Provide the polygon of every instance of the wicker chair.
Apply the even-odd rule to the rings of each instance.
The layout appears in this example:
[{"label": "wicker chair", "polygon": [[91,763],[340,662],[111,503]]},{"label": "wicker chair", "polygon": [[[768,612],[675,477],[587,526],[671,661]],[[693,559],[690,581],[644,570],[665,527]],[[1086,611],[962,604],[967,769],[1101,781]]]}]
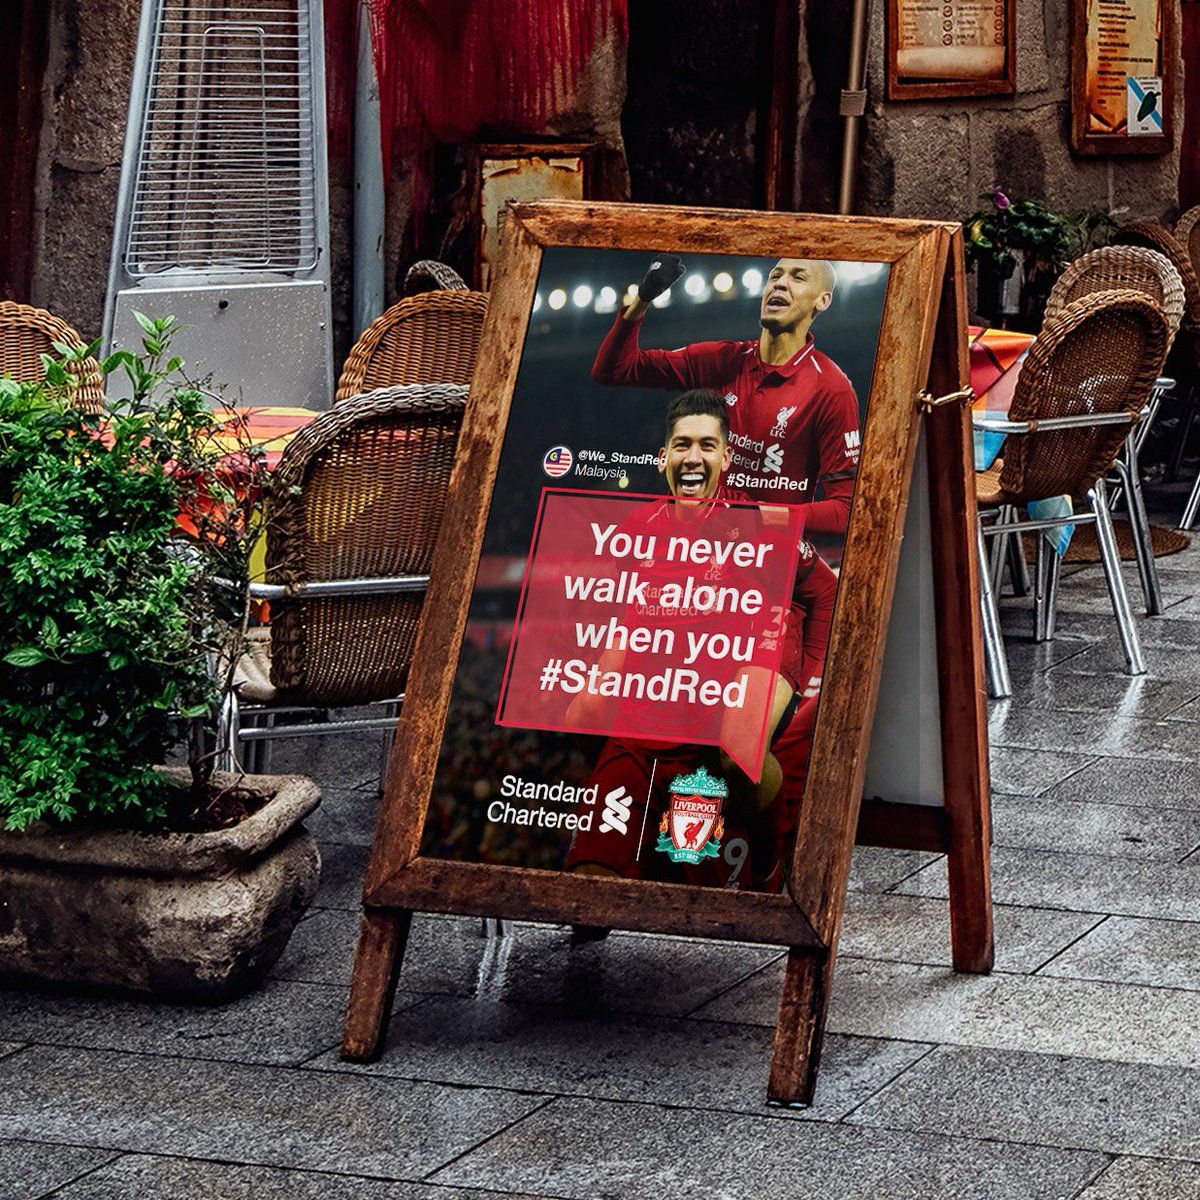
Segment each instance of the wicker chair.
[{"label": "wicker chair", "polygon": [[[76,330],[46,310],[10,301],[0,301],[0,375],[9,375],[18,382],[36,382],[45,377],[40,355],[59,356],[52,343],[59,342],[78,348],[86,344]],[[80,382],[73,396],[79,409],[100,413],[104,408],[103,380],[99,365],[94,357],[89,356],[69,368]]]},{"label": "wicker chair", "polygon": [[[337,404],[351,396],[380,387],[444,382],[469,385],[478,351],[487,304],[487,294],[468,290],[459,276],[444,264],[425,261],[415,264],[406,275],[405,297],[388,309],[361,334],[347,358],[334,396]],[[432,285],[435,290],[418,290]]]},{"label": "wicker chair", "polygon": [[[467,393],[465,385],[441,384],[384,388],[348,399],[323,414],[293,439],[272,478],[267,507],[267,584],[251,584],[251,596],[270,601],[269,672],[271,690],[244,689],[227,703],[222,740],[227,764],[241,759],[239,744],[340,729],[392,729],[407,677]],[[320,710],[388,702],[386,715],[333,723]],[[263,679],[252,658],[244,664],[247,680]],[[298,724],[304,714],[323,718]],[[287,725],[270,724],[286,714]]]},{"label": "wicker chair", "polygon": [[1143,246],[1113,245],[1091,251],[1069,264],[1055,283],[1046,304],[1045,319],[1050,320],[1057,316],[1072,302],[1097,291],[1126,289],[1144,292],[1158,303],[1167,322],[1169,337],[1173,339],[1183,319],[1185,303],[1184,283],[1169,257]]},{"label": "wicker chair", "polygon": [[[1200,206],[1194,206],[1184,212],[1176,226],[1174,235],[1177,243],[1186,250],[1194,273],[1200,276]],[[1200,507],[1200,476],[1198,476],[1184,510],[1180,524],[1182,529],[1190,529],[1194,523]],[[1194,412],[1194,407],[1186,413],[1189,425]],[[1200,348],[1196,356],[1200,360]]]},{"label": "wicker chair", "polygon": [[1114,234],[1112,240],[1114,244],[1141,246],[1158,251],[1168,258],[1179,274],[1184,287],[1185,305],[1183,320],[1165,368],[1165,373],[1178,381],[1181,408],[1174,448],[1169,458],[1167,480],[1174,480],[1177,476],[1196,411],[1197,389],[1200,384],[1200,280],[1186,246],[1180,243],[1168,228],[1157,221],[1143,220],[1121,226]]},{"label": "wicker chair", "polygon": [[1181,216],[1175,227],[1174,234],[1176,241],[1187,250],[1193,268],[1200,275],[1200,206],[1195,206],[1185,211]]},{"label": "wicker chair", "polygon": [[[1064,521],[1021,518],[1018,514],[1028,503],[1064,494],[1086,498],[1088,511],[1074,514],[1071,524],[1095,523],[1102,562],[1130,675],[1143,674],[1145,667],[1125,588],[1105,495],[1104,474],[1111,469],[1161,369],[1167,346],[1167,324],[1158,306],[1138,291],[1119,290],[1095,293],[1073,302],[1044,325],[1022,366],[1007,420],[976,418],[975,428],[1008,434],[1003,459],[976,476],[986,652],[990,691],[998,697],[1012,694],[988,565],[985,539],[1023,530],[1042,530]],[[1059,559],[1037,538],[1035,638],[1052,638]]]},{"label": "wicker chair", "polygon": [[[1098,291],[1126,289],[1140,291],[1159,304],[1167,323],[1169,344],[1173,341],[1182,323],[1185,305],[1184,285],[1178,271],[1164,254],[1144,246],[1114,245],[1092,251],[1071,263],[1056,282],[1046,306],[1046,320],[1052,320],[1073,301]],[[1151,390],[1141,422],[1128,435],[1126,445],[1114,465],[1115,471],[1108,494],[1111,512],[1124,499],[1129,516],[1141,586],[1148,615],[1161,615],[1164,608],[1149,524],[1141,488],[1139,454],[1164,397],[1174,385],[1174,380],[1162,376]]]}]

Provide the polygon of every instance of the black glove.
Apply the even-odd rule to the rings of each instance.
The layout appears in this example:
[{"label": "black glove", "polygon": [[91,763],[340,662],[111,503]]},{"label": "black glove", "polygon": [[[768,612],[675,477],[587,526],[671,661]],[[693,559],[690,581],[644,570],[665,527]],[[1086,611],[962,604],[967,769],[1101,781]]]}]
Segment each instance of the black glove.
[{"label": "black glove", "polygon": [[667,253],[657,254],[638,289],[639,300],[649,303],[665,292],[686,273],[679,255]]}]

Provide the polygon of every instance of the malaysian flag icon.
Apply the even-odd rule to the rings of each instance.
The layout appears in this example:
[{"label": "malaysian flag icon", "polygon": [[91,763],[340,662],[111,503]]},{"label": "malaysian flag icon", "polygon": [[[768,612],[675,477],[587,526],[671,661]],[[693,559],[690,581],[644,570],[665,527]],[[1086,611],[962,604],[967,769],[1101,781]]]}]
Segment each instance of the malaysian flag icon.
[{"label": "malaysian flag icon", "polygon": [[552,478],[557,478],[567,473],[572,468],[573,458],[571,450],[563,444],[549,449],[543,459],[543,469],[546,475]]}]

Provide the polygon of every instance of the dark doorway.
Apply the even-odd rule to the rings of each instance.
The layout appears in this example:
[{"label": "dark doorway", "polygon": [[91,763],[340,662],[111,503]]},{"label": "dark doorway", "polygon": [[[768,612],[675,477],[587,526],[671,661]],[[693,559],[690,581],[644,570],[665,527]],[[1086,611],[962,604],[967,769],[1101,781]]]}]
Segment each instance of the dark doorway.
[{"label": "dark doorway", "polygon": [[0,7],[0,45],[8,46],[8,69],[0,74],[0,215],[0,275],[0,298],[29,301],[34,258],[34,198],[42,114],[41,95],[46,65],[49,5],[43,0],[16,0]]},{"label": "dark doorway", "polygon": [[772,88],[775,66],[777,0],[629,0],[628,88],[622,123],[631,180],[631,199],[642,202],[749,208],[764,206]]}]

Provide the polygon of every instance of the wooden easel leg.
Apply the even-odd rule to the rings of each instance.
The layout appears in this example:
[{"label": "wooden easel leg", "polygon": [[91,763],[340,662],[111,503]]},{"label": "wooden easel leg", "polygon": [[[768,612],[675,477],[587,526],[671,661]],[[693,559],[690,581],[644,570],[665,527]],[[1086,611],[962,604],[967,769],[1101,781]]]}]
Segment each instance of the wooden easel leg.
[{"label": "wooden easel leg", "polygon": [[827,953],[823,959],[811,949],[793,948],[789,950],[780,1010],[776,1027],[768,1085],[768,1103],[807,1108],[813,1101],[832,975],[833,956]]},{"label": "wooden easel leg", "polygon": [[378,1059],[398,980],[411,921],[411,911],[367,907],[364,912],[354,967],[341,1055],[344,1060],[368,1062]]},{"label": "wooden easel leg", "polygon": [[951,811],[951,846],[948,856],[948,880],[952,959],[955,971],[985,973],[992,969],[994,957],[993,915],[990,901],[990,857],[986,825],[973,818],[972,811]]}]

